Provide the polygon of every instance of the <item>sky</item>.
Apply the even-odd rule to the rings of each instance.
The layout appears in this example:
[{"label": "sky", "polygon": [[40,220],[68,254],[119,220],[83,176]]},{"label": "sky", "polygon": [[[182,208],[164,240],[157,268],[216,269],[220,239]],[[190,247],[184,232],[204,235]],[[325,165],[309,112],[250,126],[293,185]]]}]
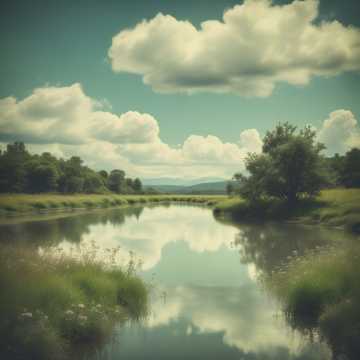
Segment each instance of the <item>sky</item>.
[{"label": "sky", "polygon": [[248,152],[261,152],[261,138],[279,122],[288,121],[300,127],[310,124],[317,129],[318,139],[327,146],[326,155],[345,152],[352,147],[360,145],[360,100],[360,5],[358,1],[312,0],[285,1],[257,0],[238,1],[230,0],[147,0],[27,1],[15,0],[0,2],[0,140],[3,146],[12,141],[24,141],[31,152],[49,151],[60,157],[81,156],[89,166],[99,169],[122,168],[131,176],[146,178],[172,177],[190,179],[204,177],[229,178],[233,173],[244,170],[244,160]]}]

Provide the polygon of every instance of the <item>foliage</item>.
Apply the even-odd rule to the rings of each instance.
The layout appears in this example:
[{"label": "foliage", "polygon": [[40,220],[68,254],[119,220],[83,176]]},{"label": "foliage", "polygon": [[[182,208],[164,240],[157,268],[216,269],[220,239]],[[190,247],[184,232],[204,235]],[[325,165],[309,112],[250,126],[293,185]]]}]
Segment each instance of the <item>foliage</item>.
[{"label": "foliage", "polygon": [[267,133],[263,141],[263,154],[249,154],[246,160],[246,169],[250,176],[246,176],[239,174],[235,175],[235,179],[241,183],[240,192],[243,198],[253,202],[269,197],[285,200],[290,204],[296,203],[303,196],[311,197],[317,194],[321,188],[327,181],[323,157],[320,155],[323,149],[323,145],[316,142],[316,133],[307,127],[297,132],[295,127],[287,123],[283,124],[279,124],[273,131]]},{"label": "foliage", "polygon": [[330,179],[330,185],[334,186],[338,186],[350,188],[360,188],[360,148],[352,148],[344,155],[335,154],[333,157],[326,158],[327,169],[329,173]]},{"label": "foliage", "polygon": [[360,300],[360,284],[358,278],[360,267],[360,245],[352,243],[338,248],[321,250],[309,253],[305,257],[295,258],[287,265],[280,268],[267,279],[267,283],[272,291],[276,294],[283,304],[286,316],[292,327],[308,334],[319,332],[324,339],[328,342],[334,353],[334,359],[344,355],[349,360],[357,359],[360,352],[359,337],[360,339],[360,313],[358,305]]},{"label": "foliage", "polygon": [[13,144],[8,144],[6,150],[0,153],[0,193],[33,193],[58,192],[70,194],[79,193],[106,193],[110,191],[118,193],[141,193],[142,189],[141,181],[138,179],[133,180],[129,178],[125,180],[125,172],[121,170],[114,170],[109,174],[104,170],[97,172],[83,165],[83,161],[80,157],[74,156],[67,160],[57,158],[46,152],[41,155],[31,155],[26,149],[25,144],[16,142]]},{"label": "foliage", "polygon": [[29,249],[18,247],[3,247],[0,252],[0,290],[2,294],[0,304],[0,357],[15,359],[63,359],[72,358],[71,353],[79,346],[86,344],[92,346],[99,345],[108,339],[115,324],[130,318],[137,319],[147,314],[147,287],[135,274],[136,267],[132,263],[122,268],[114,261],[116,255],[113,251],[107,264],[98,263],[93,260],[91,248],[78,259],[65,257],[62,253],[48,253],[40,254]]},{"label": "foliage", "polygon": [[354,148],[347,152],[344,159],[344,165],[343,169],[342,178],[343,184],[347,187],[353,187],[360,188],[360,148]]},{"label": "foliage", "polygon": [[226,185],[226,192],[228,196],[232,195],[234,192],[234,187],[232,183],[230,182],[229,181]]}]

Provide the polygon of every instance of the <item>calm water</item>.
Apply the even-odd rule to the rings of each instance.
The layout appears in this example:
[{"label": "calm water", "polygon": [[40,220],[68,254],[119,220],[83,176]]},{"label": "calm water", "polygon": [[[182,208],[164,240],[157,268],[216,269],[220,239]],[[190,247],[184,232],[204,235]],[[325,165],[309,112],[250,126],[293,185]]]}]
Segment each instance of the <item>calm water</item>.
[{"label": "calm water", "polygon": [[128,262],[131,256],[143,263],[139,274],[153,286],[151,312],[149,318],[140,324],[130,324],[117,330],[115,339],[94,358],[105,359],[186,359],[301,360],[323,360],[328,357],[320,347],[308,343],[298,335],[290,331],[282,319],[278,306],[264,290],[259,279],[262,273],[271,271],[291,256],[300,255],[309,249],[324,245],[346,235],[342,232],[318,227],[304,227],[292,225],[228,225],[216,221],[208,208],[172,205],[121,210],[109,210],[50,218],[44,220],[32,219],[18,223],[0,225],[0,241],[13,243],[20,242],[39,248],[60,249],[74,257],[85,249],[96,249],[96,256],[106,262],[109,258],[109,249],[118,248],[116,260],[121,264]]}]

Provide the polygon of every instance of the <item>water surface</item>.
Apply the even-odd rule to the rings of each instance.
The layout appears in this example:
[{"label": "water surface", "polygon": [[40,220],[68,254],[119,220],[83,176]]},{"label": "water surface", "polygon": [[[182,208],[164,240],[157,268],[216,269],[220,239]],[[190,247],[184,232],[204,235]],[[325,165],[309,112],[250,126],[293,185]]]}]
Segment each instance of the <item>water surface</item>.
[{"label": "water surface", "polygon": [[59,250],[73,256],[86,249],[93,251],[93,256],[106,262],[112,257],[112,249],[116,249],[116,256],[112,260],[121,265],[133,259],[141,262],[140,275],[152,286],[151,297],[151,313],[147,319],[140,323],[128,325],[117,329],[112,342],[98,353],[94,358],[115,359],[221,359],[326,360],[327,354],[323,348],[309,343],[298,334],[291,332],[283,320],[279,307],[261,285],[261,274],[269,272],[292,256],[299,256],[310,249],[328,244],[341,236],[347,236],[343,232],[324,228],[269,224],[257,225],[232,225],[220,223],[213,218],[211,210],[203,207],[172,205],[171,206],[139,207],[117,210],[108,210],[43,219],[32,219],[18,223],[0,225],[0,241],[13,243],[20,242],[39,249]]}]

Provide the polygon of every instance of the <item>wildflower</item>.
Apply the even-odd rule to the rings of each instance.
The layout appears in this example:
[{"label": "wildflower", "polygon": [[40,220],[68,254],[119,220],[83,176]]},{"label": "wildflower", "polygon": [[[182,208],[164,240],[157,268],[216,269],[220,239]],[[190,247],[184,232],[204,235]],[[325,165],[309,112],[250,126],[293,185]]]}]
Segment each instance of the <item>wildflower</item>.
[{"label": "wildflower", "polygon": [[87,316],[83,315],[79,315],[79,317],[78,317],[80,321],[87,321],[88,317],[87,319]]},{"label": "wildflower", "polygon": [[66,313],[65,314],[70,316],[75,314],[74,313],[72,310],[68,310],[64,312]]},{"label": "wildflower", "polygon": [[25,312],[20,315],[24,318],[32,318],[33,316],[31,312]]},{"label": "wildflower", "polygon": [[78,308],[83,309],[85,308],[85,305],[83,304],[78,304]]}]

